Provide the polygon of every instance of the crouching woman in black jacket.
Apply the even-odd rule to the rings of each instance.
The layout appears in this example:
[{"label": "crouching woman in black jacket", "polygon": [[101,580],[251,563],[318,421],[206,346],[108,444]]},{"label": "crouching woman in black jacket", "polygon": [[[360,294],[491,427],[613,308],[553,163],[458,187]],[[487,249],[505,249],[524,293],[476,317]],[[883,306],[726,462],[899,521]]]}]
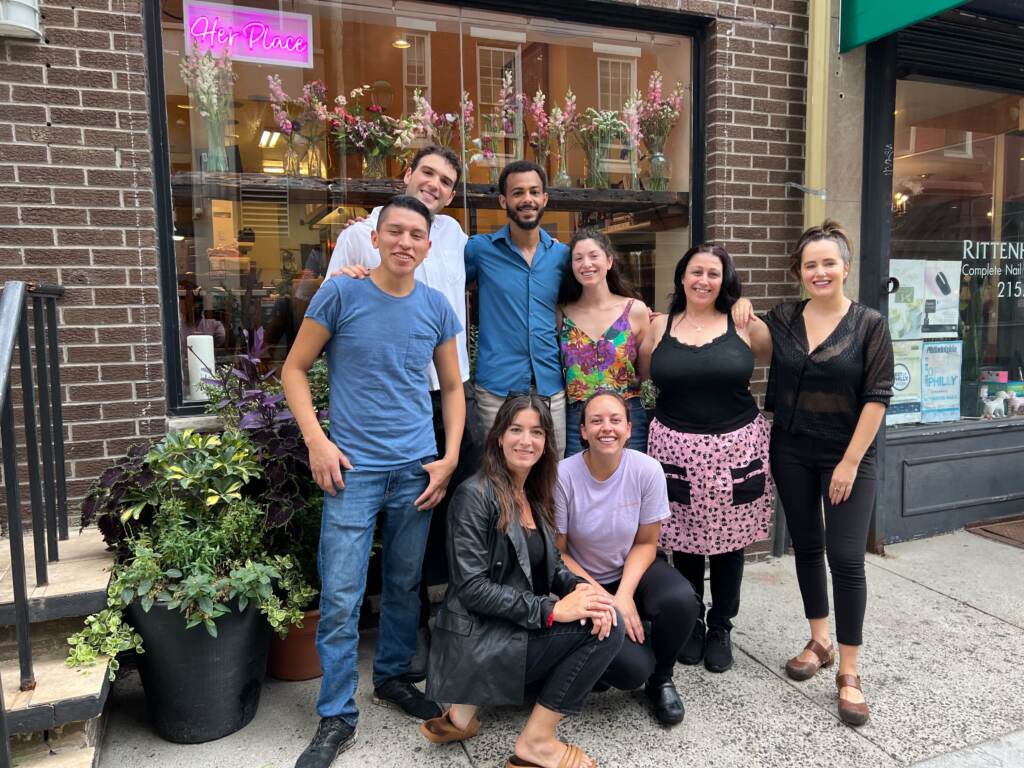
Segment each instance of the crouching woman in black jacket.
[{"label": "crouching woman in black jacket", "polygon": [[527,685],[540,683],[539,697],[506,766],[542,766],[546,768],[592,768],[594,761],[576,746],[559,742],[555,730],[562,717],[579,714],[583,700],[618,651],[625,633],[609,597],[566,569],[555,547],[553,494],[558,465],[552,420],[547,405],[535,395],[511,396],[500,409],[485,442],[482,469],[458,487],[449,506],[447,549],[450,568],[449,586],[432,635],[426,693],[434,701],[455,702],[443,716],[425,722],[420,729],[431,742],[442,743],[470,738],[479,731],[478,706],[522,703]]}]

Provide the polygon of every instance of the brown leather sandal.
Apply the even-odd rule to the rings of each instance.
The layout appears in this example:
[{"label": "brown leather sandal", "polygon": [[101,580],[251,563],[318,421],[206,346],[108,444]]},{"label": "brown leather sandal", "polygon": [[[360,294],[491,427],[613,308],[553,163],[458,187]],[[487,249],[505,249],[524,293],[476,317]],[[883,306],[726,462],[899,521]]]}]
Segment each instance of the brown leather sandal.
[{"label": "brown leather sandal", "polygon": [[[569,744],[558,765],[558,768],[580,768],[583,764],[584,759],[588,757],[584,751],[577,746]],[[506,763],[506,768],[543,768],[537,764],[523,759],[513,754]],[[593,767],[597,768],[597,763],[595,762]]]},{"label": "brown leather sandal", "polygon": [[465,729],[459,729],[450,718],[450,709],[441,716],[427,720],[420,724],[419,728],[424,737],[434,744],[443,744],[455,741],[461,741],[471,738],[477,734],[481,726],[481,722],[475,713]]},{"label": "brown leather sandal", "polygon": [[799,660],[799,655],[788,660],[785,666],[786,673],[792,680],[801,681],[809,679],[815,675],[821,667],[830,667],[835,662],[835,652],[834,645],[827,649],[812,638],[805,646],[805,650],[811,650],[817,658],[816,660],[806,661]]},{"label": "brown leather sandal", "polygon": [[[838,703],[838,713],[841,720],[849,725],[858,726],[865,724],[869,718],[869,708],[866,702],[856,703],[845,700],[840,696]],[[837,674],[836,679],[836,684],[840,694],[843,687],[851,687],[862,691],[860,676],[848,674]]]}]

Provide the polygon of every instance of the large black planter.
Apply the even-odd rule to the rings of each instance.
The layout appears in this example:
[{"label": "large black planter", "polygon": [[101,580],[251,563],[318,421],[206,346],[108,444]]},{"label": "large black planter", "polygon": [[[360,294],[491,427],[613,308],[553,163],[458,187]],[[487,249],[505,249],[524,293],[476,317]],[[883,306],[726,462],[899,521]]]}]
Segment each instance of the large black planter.
[{"label": "large black planter", "polygon": [[218,638],[211,637],[202,625],[187,630],[183,613],[156,605],[146,614],[136,602],[129,606],[126,617],[142,637],[145,652],[138,657],[139,669],[154,725],[160,736],[175,743],[200,743],[220,738],[235,732],[250,722],[256,713],[266,668],[271,628],[252,601],[241,614],[233,604],[231,613],[217,619]]}]

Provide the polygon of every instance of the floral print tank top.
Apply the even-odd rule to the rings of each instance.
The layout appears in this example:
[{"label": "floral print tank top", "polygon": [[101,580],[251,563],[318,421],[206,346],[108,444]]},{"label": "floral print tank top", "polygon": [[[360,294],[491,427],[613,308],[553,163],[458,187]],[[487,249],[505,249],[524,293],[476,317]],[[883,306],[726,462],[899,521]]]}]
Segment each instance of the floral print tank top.
[{"label": "floral print tank top", "polygon": [[621,314],[599,339],[593,339],[573,322],[564,312],[560,332],[560,344],[567,399],[571,402],[585,400],[599,391],[615,391],[627,399],[640,395],[640,385],[635,368],[638,351],[638,343],[629,323],[629,314],[634,301],[630,299]]}]

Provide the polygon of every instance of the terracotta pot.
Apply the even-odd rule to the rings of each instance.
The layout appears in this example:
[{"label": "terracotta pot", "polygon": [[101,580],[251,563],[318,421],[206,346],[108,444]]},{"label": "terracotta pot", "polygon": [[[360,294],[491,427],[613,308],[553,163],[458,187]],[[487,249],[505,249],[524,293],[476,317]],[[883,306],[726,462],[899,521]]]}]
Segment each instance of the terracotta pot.
[{"label": "terracotta pot", "polygon": [[313,679],[321,676],[322,672],[316,646],[316,635],[320,614],[318,610],[304,612],[303,624],[301,628],[293,627],[285,638],[280,638],[275,632],[272,636],[267,671],[273,677],[281,680],[296,681]]}]

